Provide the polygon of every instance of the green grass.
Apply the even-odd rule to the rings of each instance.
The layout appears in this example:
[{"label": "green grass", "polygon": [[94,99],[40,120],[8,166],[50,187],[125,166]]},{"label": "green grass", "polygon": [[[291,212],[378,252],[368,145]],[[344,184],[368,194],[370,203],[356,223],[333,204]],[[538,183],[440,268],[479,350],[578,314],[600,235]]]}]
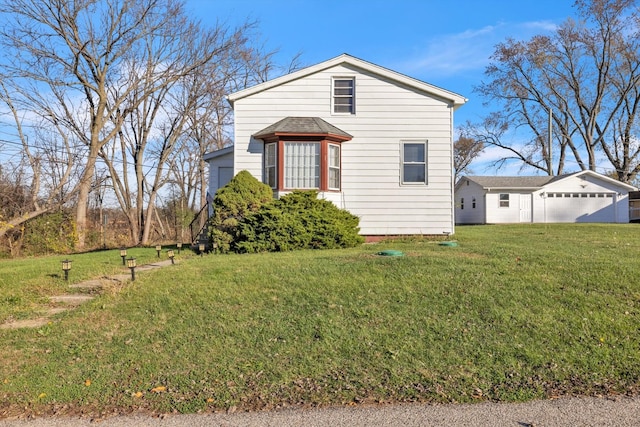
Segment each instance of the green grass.
[{"label": "green grass", "polygon": [[[638,225],[550,225],[458,227],[458,247],[445,247],[425,238],[361,246],[355,249],[274,254],[183,257],[178,265],[138,274],[136,282],[102,295],[75,310],[60,314],[53,323],[38,329],[0,330],[0,413],[102,412],[143,410],[190,412],[225,409],[234,406],[243,409],[274,408],[285,404],[335,405],[365,402],[439,402],[518,401],[570,394],[637,393],[640,382],[640,237]],[[44,276],[61,262],[57,257],[0,262],[0,316],[17,317],[30,313],[24,306],[39,305],[37,295],[65,289],[61,279]],[[74,255],[73,279],[109,270],[123,271],[116,251],[104,257],[103,269],[79,267],[96,254]],[[39,272],[5,290],[6,278],[21,275],[25,264]],[[402,250],[405,257],[380,257],[375,254],[384,249]],[[150,262],[155,256],[153,249],[147,249]]]}]

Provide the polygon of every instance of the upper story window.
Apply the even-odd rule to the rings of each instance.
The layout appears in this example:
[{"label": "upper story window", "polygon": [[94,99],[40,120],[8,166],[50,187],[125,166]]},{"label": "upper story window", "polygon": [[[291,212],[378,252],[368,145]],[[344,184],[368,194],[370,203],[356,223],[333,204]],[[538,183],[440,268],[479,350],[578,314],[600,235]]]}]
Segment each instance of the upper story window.
[{"label": "upper story window", "polygon": [[355,114],[355,78],[333,78],[333,85],[332,108],[332,113],[337,114]]},{"label": "upper story window", "polygon": [[427,142],[409,142],[405,141],[401,143],[402,165],[402,175],[401,180],[402,184],[427,184]]}]

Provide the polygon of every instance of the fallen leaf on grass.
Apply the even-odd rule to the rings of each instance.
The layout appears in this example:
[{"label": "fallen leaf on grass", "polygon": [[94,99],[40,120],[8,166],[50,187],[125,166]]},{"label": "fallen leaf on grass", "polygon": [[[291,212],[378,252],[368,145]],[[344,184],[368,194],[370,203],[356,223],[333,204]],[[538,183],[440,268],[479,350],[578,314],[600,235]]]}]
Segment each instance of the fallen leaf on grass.
[{"label": "fallen leaf on grass", "polygon": [[159,393],[167,391],[165,386],[158,386],[151,389],[151,392],[155,393]]},{"label": "fallen leaf on grass", "polygon": [[92,383],[90,379],[86,379],[84,383],[85,386],[89,387],[91,384]]},{"label": "fallen leaf on grass", "polygon": [[143,395],[143,393],[139,391],[134,393],[133,392],[132,397],[137,398],[141,398]]}]

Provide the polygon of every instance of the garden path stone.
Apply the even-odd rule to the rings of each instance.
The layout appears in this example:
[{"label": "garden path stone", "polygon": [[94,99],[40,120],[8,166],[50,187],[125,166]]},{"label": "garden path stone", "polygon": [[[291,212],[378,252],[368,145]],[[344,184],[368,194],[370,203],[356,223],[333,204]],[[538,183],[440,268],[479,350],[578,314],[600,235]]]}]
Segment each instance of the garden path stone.
[{"label": "garden path stone", "polygon": [[[119,274],[108,277],[104,277],[97,279],[91,279],[81,282],[69,285],[69,288],[84,292],[77,294],[67,294],[48,297],[53,304],[63,304],[63,306],[51,307],[42,313],[42,315],[36,318],[19,320],[11,320],[0,325],[0,329],[38,328],[46,325],[53,321],[51,317],[55,315],[79,306],[84,303],[93,299],[106,285],[117,283],[123,283],[131,280],[130,274]],[[167,266],[172,264],[170,259],[147,264],[136,267],[136,272],[147,271]]]}]

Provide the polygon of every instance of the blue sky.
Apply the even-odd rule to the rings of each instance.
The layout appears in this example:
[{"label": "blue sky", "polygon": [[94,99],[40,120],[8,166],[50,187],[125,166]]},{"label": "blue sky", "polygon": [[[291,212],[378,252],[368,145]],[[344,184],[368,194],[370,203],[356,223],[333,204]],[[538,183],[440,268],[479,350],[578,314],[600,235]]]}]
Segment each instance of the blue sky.
[{"label": "blue sky", "polygon": [[[473,87],[480,83],[494,46],[508,37],[527,39],[536,34],[546,33],[570,16],[575,16],[572,0],[371,0],[185,0],[188,10],[204,23],[214,25],[218,21],[234,26],[247,20],[257,20],[262,43],[267,50],[280,50],[275,60],[282,65],[287,65],[293,56],[301,52],[301,65],[311,65],[346,53],[460,94],[469,99],[468,103],[457,111],[455,117],[456,126],[468,121],[478,121],[485,112],[480,98],[473,93]],[[489,149],[481,160],[486,161],[500,154]],[[480,174],[494,172],[473,166],[474,172]]]}]

